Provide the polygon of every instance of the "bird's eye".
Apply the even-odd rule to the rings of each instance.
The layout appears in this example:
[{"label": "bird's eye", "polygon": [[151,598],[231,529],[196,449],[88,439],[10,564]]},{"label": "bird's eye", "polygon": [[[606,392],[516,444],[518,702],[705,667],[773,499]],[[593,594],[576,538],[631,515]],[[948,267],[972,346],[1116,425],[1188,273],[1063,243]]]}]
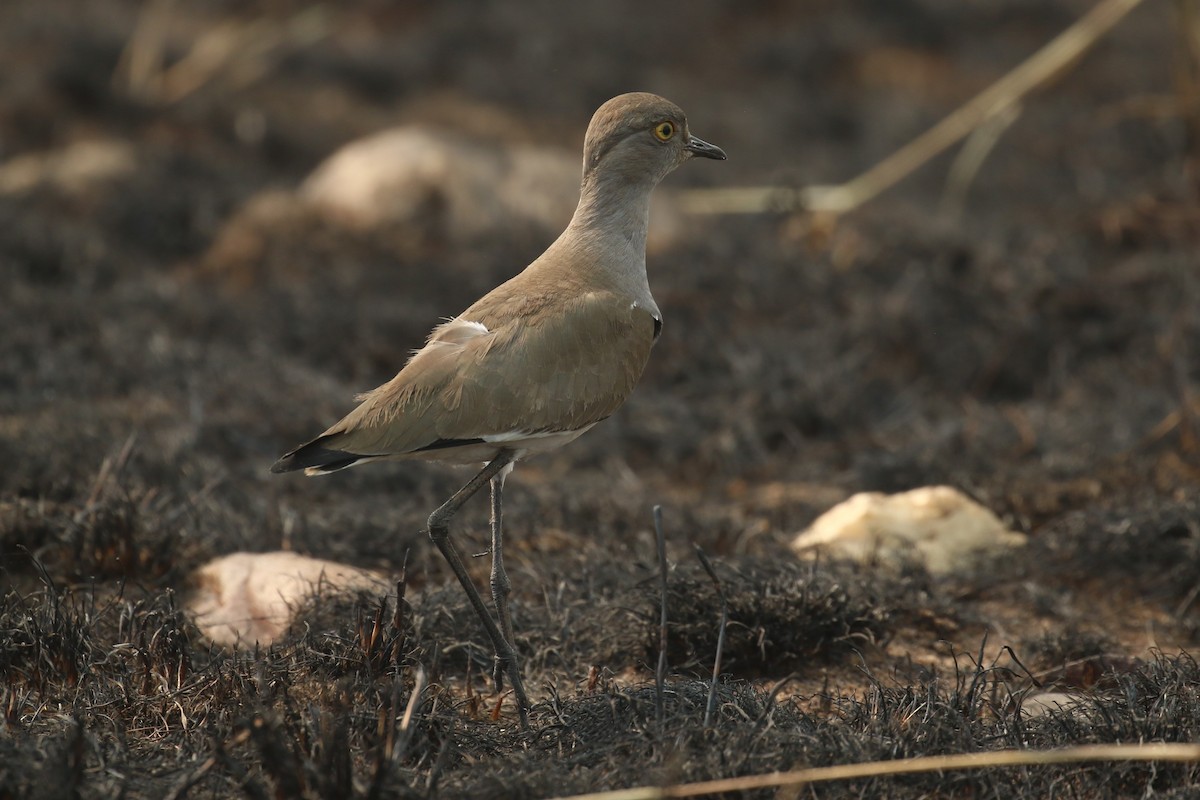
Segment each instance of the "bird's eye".
[{"label": "bird's eye", "polygon": [[665,142],[671,139],[674,134],[676,129],[674,124],[668,121],[665,121],[658,124],[654,129],[655,136],[661,141]]}]

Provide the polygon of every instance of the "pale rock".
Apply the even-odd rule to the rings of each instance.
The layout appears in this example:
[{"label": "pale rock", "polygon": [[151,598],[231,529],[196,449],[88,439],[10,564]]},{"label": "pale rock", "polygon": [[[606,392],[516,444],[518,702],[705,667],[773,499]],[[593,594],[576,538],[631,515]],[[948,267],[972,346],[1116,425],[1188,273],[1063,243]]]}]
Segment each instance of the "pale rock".
[{"label": "pale rock", "polygon": [[930,486],[898,494],[860,493],[827,511],[794,539],[792,546],[797,553],[812,554],[818,552],[835,557],[881,566],[921,565],[933,575],[940,576],[969,570],[1016,547],[1024,546],[1027,536],[1008,530],[993,513],[954,488],[946,486]]},{"label": "pale rock", "polygon": [[1075,693],[1052,691],[1047,691],[1025,696],[1021,701],[1019,708],[1021,716],[1027,719],[1034,719],[1042,717],[1053,712],[1072,714],[1078,713],[1088,701],[1087,697]]},{"label": "pale rock", "polygon": [[38,153],[28,153],[15,156],[0,165],[0,194],[11,194],[26,191],[40,185],[49,185],[71,192],[83,191],[96,184],[124,177],[133,173],[137,165],[135,151],[131,145],[124,142],[104,140],[79,141],[60,149]]},{"label": "pale rock", "polygon": [[[504,235],[515,227],[524,227],[549,237],[557,236],[571,218],[579,196],[580,171],[577,154],[564,150],[506,143],[451,134],[421,126],[407,126],[386,130],[347,144],[320,164],[298,189],[299,200],[343,225],[360,229],[398,223],[427,224],[432,217],[451,241],[461,242],[487,235]],[[680,217],[670,203],[654,202],[648,246],[652,249],[667,247],[679,236]]]},{"label": "pale rock", "polygon": [[215,643],[232,646],[270,643],[287,630],[298,607],[309,597],[316,593],[367,591],[386,591],[390,586],[381,574],[335,562],[303,556],[292,552],[279,551],[263,553],[235,553],[215,559],[196,570],[192,576],[193,590],[186,605],[201,632]]}]

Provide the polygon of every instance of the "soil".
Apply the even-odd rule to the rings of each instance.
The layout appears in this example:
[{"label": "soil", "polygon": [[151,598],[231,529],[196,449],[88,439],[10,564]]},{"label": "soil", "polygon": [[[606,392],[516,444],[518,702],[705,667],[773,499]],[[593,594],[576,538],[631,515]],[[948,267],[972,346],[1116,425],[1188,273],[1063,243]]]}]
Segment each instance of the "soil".
[{"label": "soil", "polygon": [[[1188,654],[1200,640],[1200,126],[1195,53],[1184,46],[1184,4],[1144,3],[1047,89],[1027,99],[965,189],[946,190],[956,155],[944,154],[874,201],[835,220],[782,211],[691,219],[685,238],[648,259],[665,330],[636,393],[618,414],[567,448],[522,464],[507,484],[505,517],[519,651],[535,706],[529,732],[490,684],[491,655],[454,578],[422,531],[428,514],[470,476],[423,464],[374,465],[315,480],[267,474],[273,460],[350,409],[353,395],[389,379],[431,327],[524,266],[549,240],[524,227],[462,241],[431,222],[355,232],[318,217],[290,215],[231,241],[230,227],[263,192],[290,192],[337,146],[391,125],[419,122],[503,142],[578,149],[592,110],[623,90],[655,90],[687,108],[693,131],[728,150],[729,161],[685,165],[663,187],[838,184],[869,168],[987,86],[1084,13],[1087,2],[638,3],[625,0],[589,7],[542,3],[138,3],[131,0],[50,0],[0,5],[0,666],[0,797],[540,797],[908,756],[1098,742],[1195,741],[1200,737],[1200,669]],[[951,579],[833,562],[797,563],[787,543],[822,511],[852,494],[945,483],[963,489],[1031,539],[1000,564]],[[400,596],[315,597],[285,638],[268,647],[230,652],[207,644],[182,610],[191,571],[219,554],[286,549],[406,576]],[[1200,790],[1197,766],[1119,763],[918,775],[808,786],[804,797],[1188,797]],[[667,673],[656,687],[659,637],[654,505],[662,505],[669,565]],[[113,170],[70,174],[61,153],[95,141],[108,144]],[[694,548],[711,560],[730,613],[713,709],[708,699],[722,603]],[[455,523],[465,551],[486,550],[487,504],[480,498]],[[1022,694],[1048,688],[1077,693],[1081,707],[1023,716]],[[188,49],[204,36],[210,44],[235,42],[239,56],[211,70]],[[485,586],[488,558],[470,564]],[[152,56],[161,35],[165,74]]]}]

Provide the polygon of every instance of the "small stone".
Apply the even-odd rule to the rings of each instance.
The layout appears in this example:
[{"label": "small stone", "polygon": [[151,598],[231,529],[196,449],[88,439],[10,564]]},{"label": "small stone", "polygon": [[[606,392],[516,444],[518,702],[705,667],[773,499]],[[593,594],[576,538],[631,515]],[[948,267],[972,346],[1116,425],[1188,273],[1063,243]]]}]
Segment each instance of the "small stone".
[{"label": "small stone", "polygon": [[67,192],[82,192],[97,184],[125,177],[132,174],[138,166],[134,148],[126,142],[103,140],[79,141],[57,150],[18,155],[0,165],[0,195],[23,192],[41,185],[50,185]]},{"label": "small stone", "polygon": [[839,558],[883,566],[919,565],[935,576],[964,572],[1026,543],[1026,535],[1007,529],[993,513],[950,486],[930,486],[892,495],[877,493],[860,493],[827,511],[794,539],[792,546],[797,553],[809,554],[818,551]]},{"label": "small stone", "polygon": [[235,553],[212,560],[194,572],[190,581],[195,587],[186,605],[202,633],[217,644],[233,646],[270,643],[287,630],[297,609],[305,599],[318,592],[349,592],[361,590],[387,591],[389,586],[383,575],[356,567],[284,551],[263,553]]},{"label": "small stone", "polygon": [[387,130],[347,144],[320,164],[299,189],[299,197],[349,226],[364,228],[383,224],[419,221],[431,213],[437,213],[452,238],[461,239],[504,230],[506,226],[523,222],[540,227],[560,229],[570,217],[577,196],[578,178],[577,159],[565,153],[539,151],[529,147],[492,147],[464,137],[437,132],[414,126]]},{"label": "small stone", "polygon": [[1066,713],[1077,713],[1082,705],[1088,700],[1084,695],[1066,692],[1047,691],[1029,695],[1022,699],[1019,706],[1020,715],[1027,719],[1034,719],[1042,717],[1053,712]]},{"label": "small stone", "polygon": [[[345,145],[321,163],[299,188],[297,195],[301,202],[350,228],[365,229],[394,224],[436,225],[449,241],[463,243],[485,236],[510,236],[513,228],[524,228],[540,236],[555,237],[569,221],[579,196],[580,173],[577,154],[554,148],[516,145],[452,134],[415,125],[385,130]],[[651,248],[668,245],[677,236],[678,218],[673,209],[655,204],[649,236]]]}]

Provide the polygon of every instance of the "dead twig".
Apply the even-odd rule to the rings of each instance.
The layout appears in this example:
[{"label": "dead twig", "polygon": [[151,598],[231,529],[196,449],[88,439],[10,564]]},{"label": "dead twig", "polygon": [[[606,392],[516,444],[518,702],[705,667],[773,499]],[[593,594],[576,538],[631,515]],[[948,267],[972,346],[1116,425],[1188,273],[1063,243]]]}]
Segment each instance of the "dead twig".
[{"label": "dead twig", "polygon": [[[1200,158],[1200,0],[1176,0],[1176,7],[1179,23],[1178,30],[1182,53],[1176,80],[1177,102],[1188,132],[1188,147],[1190,156],[1194,159]],[[1200,192],[1200,170],[1192,175],[1194,191]]]},{"label": "dead twig", "polygon": [[406,708],[399,727],[399,733],[392,750],[392,762],[398,764],[405,756],[412,737],[414,719],[420,712],[424,704],[426,687],[428,683],[424,667],[418,666],[416,672],[414,683]]},{"label": "dead twig", "polygon": [[1065,70],[1143,0],[1102,0],[1085,15],[1025,61],[924,133],[854,179],[836,186],[812,186],[799,189],[774,186],[694,190],[680,194],[680,202],[685,211],[697,214],[759,213],[767,211],[803,210],[839,214],[858,208],[991,119],[1002,119],[1028,94],[1046,84]]},{"label": "dead twig", "polygon": [[1018,102],[1004,107],[987,117],[985,121],[968,136],[950,168],[941,202],[943,213],[959,214],[964,206],[968,189],[984,163],[1005,131],[1019,118],[1022,108]]},{"label": "dead twig", "polygon": [[656,719],[659,730],[663,728],[665,714],[664,707],[664,690],[667,665],[668,621],[668,600],[667,565],[665,539],[662,523],[662,505],[654,505],[653,511],[660,575],[661,606],[659,632],[659,654],[655,673],[656,685]]},{"label": "dead twig", "polygon": [[107,493],[109,488],[117,483],[134,450],[137,440],[137,435],[135,431],[127,437],[120,450],[113,456],[107,456],[103,459],[86,501],[74,516],[72,521],[76,524],[80,524],[89,514],[93,512]]},{"label": "dead twig", "polygon": [[148,0],[141,8],[135,28],[120,56],[113,78],[114,87],[123,89],[135,97],[154,97],[159,92],[163,68],[166,30],[176,0]]},{"label": "dead twig", "polygon": [[403,557],[399,577],[396,583],[396,605],[392,623],[394,637],[391,652],[391,660],[392,666],[398,673],[403,658],[405,645],[407,641],[407,634],[405,614],[405,609],[407,605],[406,595],[407,585],[407,570],[410,548],[406,548]]},{"label": "dead twig", "polygon": [[662,787],[643,787],[557,798],[554,800],[660,800],[749,791],[758,789],[922,773],[1015,766],[1036,766],[1115,761],[1200,763],[1200,744],[1186,743],[1135,744],[1089,745],[1050,750],[1003,750],[987,752],[931,756],[821,767]]},{"label": "dead twig", "polygon": [[721,604],[721,608],[716,649],[712,674],[703,723],[705,728],[709,728],[716,706],[716,697],[728,620],[728,602],[721,582],[707,556],[699,545],[694,545],[697,556],[707,574],[713,582]]},{"label": "dead twig", "polygon": [[167,31],[175,0],[152,0],[144,6],[135,29],[121,57],[113,79],[116,86],[142,101],[164,104],[176,103],[219,78],[223,78],[228,86],[235,88],[251,83],[273,68],[288,52],[308,46],[328,36],[332,29],[330,12],[321,5],[308,6],[283,21],[262,17],[248,22],[228,21],[215,25],[197,37],[185,54],[171,65],[166,66]]},{"label": "dead twig", "polygon": [[[190,772],[165,796],[165,800],[181,800],[211,772],[213,768],[219,764],[231,766],[231,761],[227,751],[227,747],[220,739],[214,741],[212,755]],[[231,738],[229,745],[236,747],[246,742],[250,737],[250,730],[242,730]],[[232,764],[234,773],[245,775],[245,769],[239,764]],[[256,796],[254,790],[258,784],[254,784],[246,792],[252,796]]]}]

